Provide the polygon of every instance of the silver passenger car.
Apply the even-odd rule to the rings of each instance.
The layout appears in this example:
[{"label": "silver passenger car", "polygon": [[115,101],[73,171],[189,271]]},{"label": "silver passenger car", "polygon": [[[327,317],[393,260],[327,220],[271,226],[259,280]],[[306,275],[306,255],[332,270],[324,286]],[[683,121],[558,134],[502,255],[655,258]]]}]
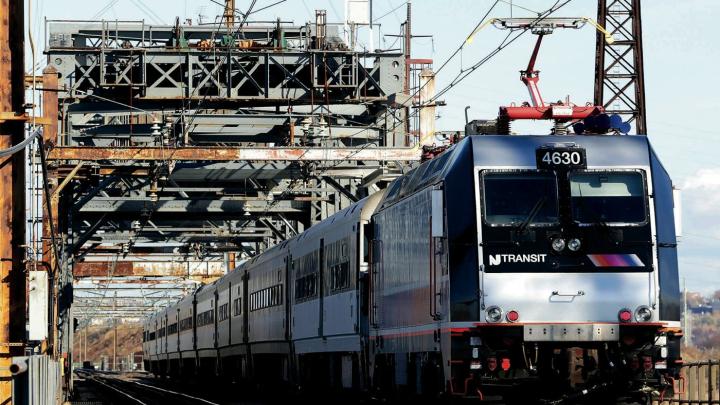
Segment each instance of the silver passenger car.
[{"label": "silver passenger car", "polygon": [[[395,180],[385,191],[369,197],[250,260],[225,277],[148,320],[144,347],[154,372],[213,375],[310,386],[363,389],[391,393],[399,390],[434,395],[512,396],[518,393],[551,399],[569,395],[642,395],[649,390],[673,390],[680,362],[680,298],[678,282],[674,192],[671,180],[645,136],[472,136]],[[180,363],[162,363],[151,340],[157,340],[157,328],[168,328],[159,318],[177,311]]]}]

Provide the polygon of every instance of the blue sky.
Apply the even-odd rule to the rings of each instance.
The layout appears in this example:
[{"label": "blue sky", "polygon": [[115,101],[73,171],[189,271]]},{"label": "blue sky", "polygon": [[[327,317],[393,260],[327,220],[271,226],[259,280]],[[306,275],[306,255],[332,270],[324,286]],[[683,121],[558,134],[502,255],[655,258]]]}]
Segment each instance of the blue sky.
[{"label": "blue sky", "polygon": [[[713,78],[720,59],[720,45],[716,40],[715,21],[720,12],[720,0],[645,0],[642,9],[644,37],[646,88],[649,136],[677,185],[683,188],[684,235],[680,249],[681,276],[686,278],[689,289],[710,292],[720,288],[720,177],[720,163],[716,157],[720,149],[720,133],[716,120],[720,105]],[[441,117],[437,124],[439,129],[461,129],[464,122],[464,106],[470,105],[472,118],[494,118],[498,106],[528,99],[527,92],[519,80],[518,71],[525,66],[535,39],[528,35],[521,38],[443,97],[448,106],[438,110]],[[176,17],[197,19],[200,14],[209,22],[222,11],[220,7],[207,0],[33,0],[32,28],[39,50],[43,49],[43,15],[49,19],[144,19],[151,23],[173,23]],[[546,100],[560,99],[569,94],[575,103],[582,104],[593,99],[595,31],[588,26],[580,30],[558,31],[544,41],[537,67],[542,71],[540,86]],[[433,58],[437,67],[459,46],[494,0],[413,0],[413,29],[416,34],[433,35],[433,39],[419,38],[413,41],[413,57]],[[314,19],[314,9],[327,9],[329,22],[343,21],[344,0],[289,0],[284,3],[256,14],[251,19],[272,21],[278,17],[300,24]],[[442,87],[464,67],[469,66],[496,47],[504,33],[490,27],[479,33],[472,44],[463,50],[461,58],[454,59],[438,76],[438,89]],[[389,13],[379,21],[382,34],[397,34],[406,12],[402,0],[374,0],[374,17]],[[574,0],[558,12],[558,16],[595,16],[597,5],[595,0]],[[535,10],[543,10],[553,5],[556,0],[514,0],[515,4]],[[496,17],[509,17],[512,7],[501,2],[490,15]],[[539,133],[547,133],[547,123],[514,127]],[[250,0],[236,0],[236,6],[242,10],[250,4]],[[277,0],[258,0],[256,8],[271,4]],[[515,6],[514,16],[524,16],[528,13]],[[394,39],[388,38],[380,47],[388,47]]]}]

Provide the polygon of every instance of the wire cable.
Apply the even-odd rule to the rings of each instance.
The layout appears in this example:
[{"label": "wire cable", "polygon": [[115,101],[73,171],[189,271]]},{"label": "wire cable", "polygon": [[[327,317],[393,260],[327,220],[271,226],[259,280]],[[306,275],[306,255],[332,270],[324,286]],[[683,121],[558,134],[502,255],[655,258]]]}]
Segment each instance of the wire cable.
[{"label": "wire cable", "polygon": [[[451,83],[437,93],[428,103],[432,103],[462,81],[497,54],[529,31],[527,28],[518,32],[515,36],[511,38],[513,31],[510,31],[506,37],[503,40],[500,45],[468,69],[461,70]],[[547,18],[552,14],[569,3],[574,0],[565,0],[562,4],[558,5],[561,0],[557,0],[553,6],[543,12],[534,20],[529,24],[531,26]]]},{"label": "wire cable", "polygon": [[403,2],[398,6],[394,8],[382,15],[378,17],[373,19],[372,22],[374,23],[391,14],[398,10],[407,4],[407,2]]},{"label": "wire cable", "polygon": [[45,145],[42,136],[41,137],[42,132],[41,128],[36,131],[37,134],[39,130],[40,136],[36,135],[33,138],[38,140],[38,152],[39,150],[43,177],[43,183],[46,206],[47,206],[48,221],[49,225],[52,248],[55,259],[55,270],[62,268],[62,262],[60,254],[58,252],[58,245],[56,239],[56,232],[54,226],[54,221],[52,211],[50,188],[48,180],[48,176],[46,156]]},{"label": "wire cable", "polygon": [[511,1],[505,0],[499,0],[502,2],[516,8],[527,11],[531,12],[537,15],[540,15],[541,13],[535,10],[516,4]]},{"label": "wire cable", "polygon": [[9,148],[0,150],[0,157],[5,157],[10,156],[25,149],[29,145],[33,142],[36,137],[42,137],[42,128],[38,128],[40,129],[35,130],[32,134],[16,145]]}]

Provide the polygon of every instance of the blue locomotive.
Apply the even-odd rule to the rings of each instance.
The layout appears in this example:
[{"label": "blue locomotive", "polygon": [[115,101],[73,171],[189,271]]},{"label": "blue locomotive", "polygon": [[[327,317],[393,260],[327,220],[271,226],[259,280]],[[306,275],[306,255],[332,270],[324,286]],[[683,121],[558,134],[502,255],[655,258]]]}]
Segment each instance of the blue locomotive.
[{"label": "blue locomotive", "polygon": [[585,396],[645,398],[652,392],[669,395],[679,374],[681,337],[674,192],[672,182],[645,136],[501,136],[471,136],[392,182],[384,192],[378,192],[248,261],[234,271],[146,320],[144,336],[146,366],[158,375],[220,375],[240,379],[284,381],[290,384],[400,393],[488,398],[497,395],[526,404],[535,399],[566,400]]}]

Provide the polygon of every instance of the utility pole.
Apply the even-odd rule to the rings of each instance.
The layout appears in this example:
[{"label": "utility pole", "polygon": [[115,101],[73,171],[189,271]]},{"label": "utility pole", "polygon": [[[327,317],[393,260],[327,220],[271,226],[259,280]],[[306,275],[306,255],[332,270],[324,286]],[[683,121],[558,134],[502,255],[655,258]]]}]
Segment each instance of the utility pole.
[{"label": "utility pole", "polygon": [[235,12],[235,0],[225,0],[225,2],[224,19],[226,23],[226,27],[231,28],[233,27],[235,20],[234,22]]},{"label": "utility pole", "polygon": [[[405,66],[405,77],[404,90],[405,94],[410,95],[411,80],[410,76],[411,72],[411,54],[412,32],[411,14],[412,10],[412,5],[411,0],[407,0],[406,13],[404,46]],[[405,138],[405,146],[409,146],[410,142],[410,107],[405,107],[405,122],[404,126]]]},{"label": "utility pole", "polygon": [[87,359],[87,336],[88,332],[89,324],[85,327],[84,331],[83,346],[83,362],[89,361]]},{"label": "utility pole", "polygon": [[603,33],[598,32],[596,42],[596,56],[595,93],[594,104],[604,106],[607,113],[621,115],[626,122],[634,122],[637,134],[647,134],[643,54],[641,14],[641,0],[599,0],[597,20],[598,24],[611,34],[614,40],[613,44],[607,44]]},{"label": "utility pole", "polygon": [[[12,381],[9,369],[13,357],[23,355],[25,339],[25,319],[26,281],[23,260],[24,254],[22,246],[25,242],[25,162],[24,153],[20,152],[8,157],[0,159],[0,220],[0,403],[7,404],[12,403]],[[24,115],[24,73],[24,2],[20,0],[0,0],[0,149],[6,149],[21,142],[25,137],[24,120],[15,118]]]},{"label": "utility pole", "polygon": [[[412,1],[408,0],[406,4],[406,20],[403,25],[404,27],[404,31],[401,35],[386,34],[387,37],[402,37],[404,42],[403,51],[405,62],[405,76],[403,84],[403,93],[412,97],[412,65],[419,62],[412,58],[412,39],[420,37],[433,37],[430,35],[412,35]],[[404,131],[405,135],[404,143],[405,147],[410,145],[410,107],[405,107],[404,110],[405,114]],[[412,105],[412,100],[409,101]],[[428,62],[420,62],[424,63]]]},{"label": "utility pole", "polygon": [[113,344],[113,370],[117,372],[117,364],[116,366],[117,358],[117,320],[115,317],[116,312],[117,290],[114,294],[113,307]]},{"label": "utility pole", "polygon": [[684,347],[692,347],[692,334],[691,315],[688,310],[687,287],[685,278],[683,278],[683,317],[684,343]]},{"label": "utility pole", "polygon": [[404,46],[405,68],[405,81],[404,90],[407,95],[410,91],[410,75],[411,55],[412,29],[411,18],[412,4],[410,0],[408,0],[406,7],[406,16],[404,36]]}]

